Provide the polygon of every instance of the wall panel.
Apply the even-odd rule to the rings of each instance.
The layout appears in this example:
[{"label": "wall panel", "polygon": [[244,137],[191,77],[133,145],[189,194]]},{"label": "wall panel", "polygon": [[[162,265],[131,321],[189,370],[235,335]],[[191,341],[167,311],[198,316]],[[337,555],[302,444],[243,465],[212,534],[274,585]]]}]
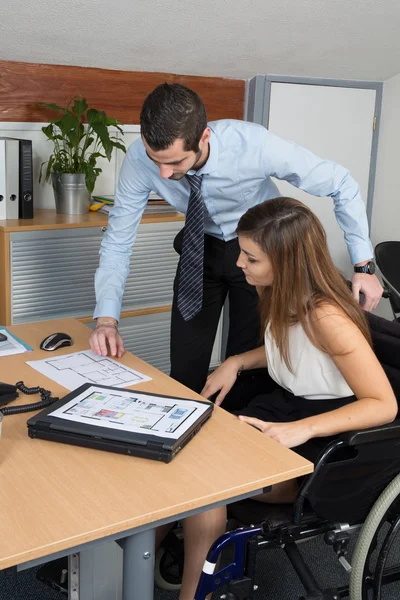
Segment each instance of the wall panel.
[{"label": "wall panel", "polygon": [[242,119],[244,109],[245,81],[210,77],[184,76],[165,73],[155,73],[111,70],[71,66],[38,64],[0,61],[0,121],[44,122],[52,118],[55,114],[33,106],[39,102],[52,102],[63,105],[75,95],[80,94],[85,97],[90,105],[102,110],[126,124],[139,124],[140,108],[147,94],[157,85],[166,81],[180,83],[192,88],[201,95],[206,106],[209,120],[225,118]]}]

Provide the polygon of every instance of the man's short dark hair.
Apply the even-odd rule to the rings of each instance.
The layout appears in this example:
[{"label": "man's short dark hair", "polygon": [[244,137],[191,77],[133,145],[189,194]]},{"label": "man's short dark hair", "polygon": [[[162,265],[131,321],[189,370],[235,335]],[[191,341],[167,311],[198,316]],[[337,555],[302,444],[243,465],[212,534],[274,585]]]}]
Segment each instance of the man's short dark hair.
[{"label": "man's short dark hair", "polygon": [[153,151],[165,150],[174,143],[176,139],[183,139],[185,151],[199,152],[199,142],[204,131],[207,126],[207,119],[205,107],[199,95],[192,90],[182,85],[165,83],[156,87],[145,99],[140,116],[141,134]]}]

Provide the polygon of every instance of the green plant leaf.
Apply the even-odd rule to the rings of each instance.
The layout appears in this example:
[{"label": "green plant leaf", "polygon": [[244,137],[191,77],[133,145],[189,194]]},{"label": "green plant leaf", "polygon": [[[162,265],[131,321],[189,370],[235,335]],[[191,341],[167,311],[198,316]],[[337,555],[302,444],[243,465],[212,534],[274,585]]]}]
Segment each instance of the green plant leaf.
[{"label": "green plant leaf", "polygon": [[79,136],[75,130],[71,130],[66,133],[66,134],[70,143],[71,148],[77,151],[79,143]]},{"label": "green plant leaf", "polygon": [[79,127],[80,122],[75,115],[70,112],[66,112],[62,118],[58,121],[57,125],[60,129],[63,136],[68,136],[69,132],[75,128]]},{"label": "green plant leaf", "polygon": [[105,113],[96,109],[92,108],[87,111],[87,118],[89,125],[93,126],[93,123],[98,123],[103,121],[104,119]]},{"label": "green plant leaf", "polygon": [[103,153],[97,152],[91,154],[88,160],[90,164],[95,165],[97,160],[97,158],[106,158],[106,157]]},{"label": "green plant leaf", "polygon": [[43,174],[43,168],[45,164],[47,164],[48,161],[45,161],[41,163],[39,173],[39,180],[38,178],[39,183],[41,182]]},{"label": "green plant leaf", "polygon": [[97,180],[97,175],[94,170],[90,168],[91,169],[88,169],[85,176],[85,180],[86,186],[90,194],[93,192],[95,186],[96,178]]},{"label": "green plant leaf", "polygon": [[77,119],[80,121],[81,118],[84,112],[87,110],[88,106],[85,98],[82,98],[78,96],[77,95],[74,99],[74,104],[72,110],[76,115]]},{"label": "green plant leaf", "polygon": [[113,146],[109,134],[107,127],[101,122],[92,122],[91,125],[96,134],[99,136],[102,145],[107,158],[110,162]]},{"label": "green plant leaf", "polygon": [[119,142],[121,144],[125,147],[125,145],[124,140],[123,140],[119,137],[115,136],[111,136],[110,139],[116,141],[114,142]]},{"label": "green plant leaf", "polygon": [[40,103],[35,104],[35,106],[38,106],[53,110],[60,110],[64,112],[66,111],[66,109],[61,107],[56,104],[52,103],[48,104],[49,103],[38,102]]},{"label": "green plant leaf", "polygon": [[55,135],[56,135],[54,128],[54,126],[51,122],[50,124],[42,128],[43,133],[45,134],[48,139],[53,140],[55,139]]},{"label": "green plant leaf", "polygon": [[90,148],[90,147],[93,143],[95,141],[95,137],[93,136],[89,136],[89,138],[88,136],[85,143],[86,147],[86,148]]},{"label": "green plant leaf", "polygon": [[82,123],[79,125],[78,132],[79,141],[82,141],[86,134],[85,133],[85,129],[83,124]]},{"label": "green plant leaf", "polygon": [[113,141],[111,142],[114,147],[119,149],[126,153],[126,148],[124,144],[120,142],[117,142]]},{"label": "green plant leaf", "polygon": [[122,134],[124,133],[120,123],[117,119],[110,117],[109,117],[105,115],[105,117],[104,121],[107,126],[112,126],[118,129]]},{"label": "green plant leaf", "polygon": [[105,124],[108,126],[113,126],[117,127],[119,125],[119,121],[116,119],[111,117],[105,116]]},{"label": "green plant leaf", "polygon": [[54,157],[52,156],[51,155],[47,163],[47,167],[45,175],[45,180],[48,182],[51,176],[52,168],[54,161]]}]

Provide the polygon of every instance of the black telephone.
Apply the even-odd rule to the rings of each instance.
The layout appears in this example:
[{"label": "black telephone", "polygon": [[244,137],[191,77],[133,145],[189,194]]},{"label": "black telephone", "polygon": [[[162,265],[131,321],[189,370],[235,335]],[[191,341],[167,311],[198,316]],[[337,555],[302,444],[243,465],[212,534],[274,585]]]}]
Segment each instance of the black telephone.
[{"label": "black telephone", "polygon": [[[52,397],[50,391],[39,387],[28,388],[21,380],[14,385],[0,382],[0,411],[4,416],[9,415],[38,410],[48,406],[57,400],[57,397]],[[41,401],[29,404],[22,405],[14,407],[5,406],[19,397],[19,390],[27,395],[31,395],[39,393],[41,397]]]}]

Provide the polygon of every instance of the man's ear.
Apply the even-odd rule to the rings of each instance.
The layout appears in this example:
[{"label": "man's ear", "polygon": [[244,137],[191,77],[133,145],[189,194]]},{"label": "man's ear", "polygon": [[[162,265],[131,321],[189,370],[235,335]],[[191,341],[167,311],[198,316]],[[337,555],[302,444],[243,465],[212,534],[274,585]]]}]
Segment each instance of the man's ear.
[{"label": "man's ear", "polygon": [[200,141],[204,144],[208,143],[210,139],[211,135],[211,129],[208,127],[206,127],[200,139]]}]

